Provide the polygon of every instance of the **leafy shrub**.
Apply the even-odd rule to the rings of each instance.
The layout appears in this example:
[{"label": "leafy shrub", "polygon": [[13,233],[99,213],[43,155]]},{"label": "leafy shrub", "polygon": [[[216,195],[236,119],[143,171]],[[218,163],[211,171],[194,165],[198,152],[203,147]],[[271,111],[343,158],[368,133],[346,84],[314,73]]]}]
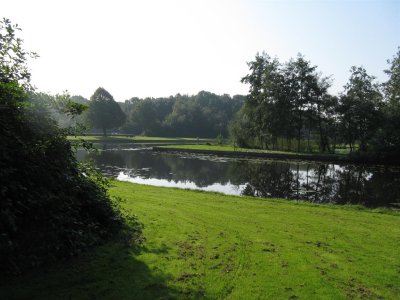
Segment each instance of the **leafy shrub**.
[{"label": "leafy shrub", "polygon": [[224,141],[224,138],[221,133],[219,134],[218,134],[215,140],[215,143],[218,145],[223,145]]},{"label": "leafy shrub", "polygon": [[0,273],[20,273],[26,269],[59,259],[75,255],[119,233],[126,226],[118,202],[112,200],[107,193],[107,182],[98,174],[86,166],[80,167],[76,160],[63,130],[59,129],[44,107],[28,101],[29,95],[19,84],[11,82],[0,82],[0,199]]}]

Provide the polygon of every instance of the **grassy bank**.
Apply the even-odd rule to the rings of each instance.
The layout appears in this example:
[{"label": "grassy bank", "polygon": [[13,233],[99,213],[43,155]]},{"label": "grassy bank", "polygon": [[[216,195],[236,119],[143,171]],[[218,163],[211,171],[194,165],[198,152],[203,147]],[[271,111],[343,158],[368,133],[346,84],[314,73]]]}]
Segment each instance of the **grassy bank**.
[{"label": "grassy bank", "polygon": [[128,199],[123,205],[133,210],[144,224],[146,241],[139,252],[116,243],[105,245],[82,257],[30,275],[14,281],[1,283],[0,299],[191,299],[195,298],[222,299],[321,299],[374,298],[395,299],[400,293],[400,261],[399,257],[400,241],[400,214],[381,212],[353,207],[327,206],[230,196],[218,194],[147,186],[118,182],[111,190],[111,194]]},{"label": "grassy bank", "polygon": [[197,153],[223,155],[241,157],[239,156],[260,157],[271,158],[286,159],[302,159],[313,160],[336,161],[347,161],[347,155],[343,154],[314,153],[305,153],[282,151],[278,151],[258,149],[253,149],[233,147],[232,145],[220,145],[198,144],[191,144],[187,145],[170,145],[158,147],[154,147],[153,149],[159,151],[180,151]]},{"label": "grassy bank", "polygon": [[216,151],[243,152],[267,153],[286,154],[293,155],[300,154],[302,153],[300,153],[283,151],[261,150],[263,149],[254,149],[235,147],[235,148],[231,145],[228,144],[224,145],[202,145],[204,144],[198,145],[193,144],[191,145],[179,145],[167,146],[163,146],[163,148],[174,148],[192,150],[201,150]]},{"label": "grassy bank", "polygon": [[69,136],[68,139],[72,141],[77,140],[83,139],[87,141],[95,143],[98,142],[116,142],[125,143],[130,142],[134,143],[145,142],[147,143],[150,142],[198,142],[196,141],[202,142],[206,142],[210,140],[206,139],[186,138],[177,137],[175,138],[161,137],[134,136],[113,135],[111,136],[100,136],[87,135],[83,136]]}]

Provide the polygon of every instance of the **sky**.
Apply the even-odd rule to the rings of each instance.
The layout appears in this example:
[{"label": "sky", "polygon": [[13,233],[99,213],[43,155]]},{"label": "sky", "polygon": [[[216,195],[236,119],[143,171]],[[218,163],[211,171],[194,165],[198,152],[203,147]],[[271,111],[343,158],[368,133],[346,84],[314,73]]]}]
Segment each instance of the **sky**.
[{"label": "sky", "polygon": [[103,87],[111,93],[116,101],[124,101],[133,97],[166,97],[180,93],[192,95],[204,90],[219,94],[247,94],[249,87],[239,81],[249,73],[247,62],[252,61],[257,53],[265,52],[283,62],[295,57],[301,52],[325,76],[332,76],[333,82],[330,92],[335,95],[341,92],[349,77],[350,66],[364,66],[369,74],[374,75],[381,82],[386,80],[383,70],[388,67],[387,60],[392,58],[400,45],[400,0],[351,1],[347,0],[280,1],[254,0],[112,0],[57,0],[0,0],[0,17],[8,18],[22,28],[20,36],[24,41],[24,49],[39,53],[40,57],[28,63],[32,73],[32,82],[39,91],[55,94],[66,90],[72,95],[80,95],[89,98],[98,87]]}]

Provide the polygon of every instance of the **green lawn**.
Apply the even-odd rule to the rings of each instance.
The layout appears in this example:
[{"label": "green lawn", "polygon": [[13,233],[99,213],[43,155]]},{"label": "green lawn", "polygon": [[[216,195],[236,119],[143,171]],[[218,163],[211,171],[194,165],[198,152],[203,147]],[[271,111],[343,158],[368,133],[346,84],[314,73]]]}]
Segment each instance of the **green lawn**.
[{"label": "green lawn", "polygon": [[239,152],[257,153],[274,154],[294,155],[307,156],[311,155],[314,156],[320,156],[339,157],[343,157],[347,154],[344,150],[342,154],[338,154],[320,153],[316,152],[310,153],[297,152],[281,151],[270,150],[256,149],[243,148],[235,147],[234,149],[233,145],[225,144],[227,145],[222,145],[192,144],[189,145],[177,145],[163,146],[158,148],[172,148],[188,150],[216,151]]},{"label": "green lawn", "polygon": [[294,152],[276,151],[257,149],[241,148],[237,147],[235,148],[231,145],[210,145],[202,144],[200,145],[192,144],[190,145],[178,145],[164,146],[161,148],[169,148],[190,149],[199,150],[220,151],[228,151],[232,152],[234,151],[247,152],[268,153],[290,154],[298,154]]},{"label": "green lawn", "polygon": [[83,139],[90,142],[126,142],[149,141],[184,141],[184,142],[191,141],[199,141],[201,142],[208,141],[208,139],[184,138],[180,137],[167,138],[169,137],[158,137],[136,136],[126,136],[120,135],[118,136],[114,135],[103,137],[105,136],[96,136],[86,135],[84,136],[68,136],[68,140],[72,140],[71,141]]},{"label": "green lawn", "polygon": [[278,200],[267,200],[210,193],[148,186],[117,182],[111,190],[112,194],[126,198],[125,206],[135,212],[144,225],[145,242],[141,250],[129,249],[117,243],[111,243],[81,257],[29,275],[11,282],[1,282],[0,299],[350,299],[398,299],[400,292],[400,214],[395,212],[371,210],[348,206],[316,205]]}]

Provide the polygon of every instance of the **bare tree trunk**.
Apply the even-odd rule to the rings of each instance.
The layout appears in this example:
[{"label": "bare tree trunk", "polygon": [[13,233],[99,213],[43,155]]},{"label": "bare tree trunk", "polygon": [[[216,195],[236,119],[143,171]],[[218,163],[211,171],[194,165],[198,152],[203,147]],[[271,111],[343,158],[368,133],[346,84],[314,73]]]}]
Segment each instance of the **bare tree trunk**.
[{"label": "bare tree trunk", "polygon": [[297,148],[297,152],[300,152],[300,145],[301,137],[302,121],[303,123],[302,117],[302,113],[299,113],[299,117],[300,121],[298,127],[298,134],[297,138],[298,142]]},{"label": "bare tree trunk", "polygon": [[323,142],[324,137],[324,133],[323,132],[321,119],[319,119],[319,124],[320,140],[320,152],[324,152],[325,151],[324,140]]},{"label": "bare tree trunk", "polygon": [[300,181],[299,180],[299,163],[297,163],[297,199],[299,199]]},{"label": "bare tree trunk", "polygon": [[334,131],[334,137],[333,142],[332,153],[335,154],[336,148],[336,141],[337,133],[336,126],[335,124]]},{"label": "bare tree trunk", "polygon": [[300,152],[300,132],[299,130],[297,141],[297,152]]}]

